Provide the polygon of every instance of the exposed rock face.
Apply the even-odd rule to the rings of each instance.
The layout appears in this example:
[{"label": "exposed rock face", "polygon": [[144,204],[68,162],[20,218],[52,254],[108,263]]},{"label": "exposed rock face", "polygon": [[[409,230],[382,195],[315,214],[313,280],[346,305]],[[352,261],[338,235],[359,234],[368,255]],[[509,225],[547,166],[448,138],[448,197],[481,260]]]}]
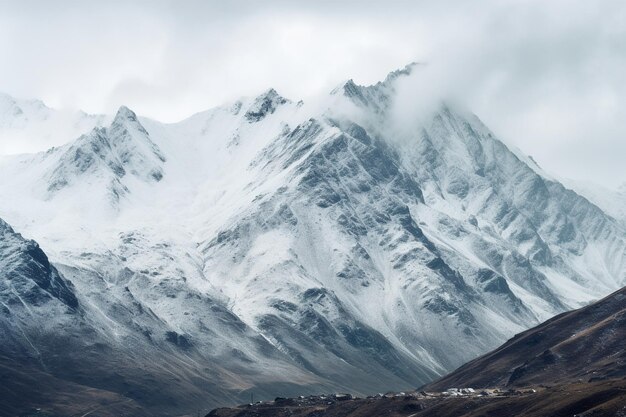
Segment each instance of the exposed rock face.
[{"label": "exposed rock face", "polygon": [[268,115],[274,113],[278,107],[288,102],[288,101],[277,93],[274,89],[270,89],[265,93],[256,98],[245,114],[246,119],[251,123],[260,121]]},{"label": "exposed rock face", "polygon": [[10,313],[11,306],[20,305],[28,309],[30,305],[40,307],[54,299],[75,311],[79,305],[72,284],[62,278],[55,267],[50,264],[46,255],[35,241],[24,239],[20,234],[16,233],[7,223],[0,219],[0,269],[3,278],[0,282],[0,292],[5,313]]}]

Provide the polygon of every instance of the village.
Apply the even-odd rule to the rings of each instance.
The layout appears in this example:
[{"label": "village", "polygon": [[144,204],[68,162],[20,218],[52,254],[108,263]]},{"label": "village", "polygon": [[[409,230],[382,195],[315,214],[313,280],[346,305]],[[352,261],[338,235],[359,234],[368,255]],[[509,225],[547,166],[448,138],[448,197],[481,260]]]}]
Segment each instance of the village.
[{"label": "village", "polygon": [[368,399],[393,398],[420,399],[454,397],[506,397],[532,394],[537,392],[535,388],[525,389],[497,389],[499,388],[477,390],[469,387],[463,388],[450,388],[442,392],[428,392],[424,391],[404,392],[395,392],[379,393],[375,395],[371,395],[364,398],[345,393],[325,394],[318,395],[302,396],[295,398],[288,398],[278,397],[271,401],[259,401],[254,403],[248,403],[248,407],[265,404],[268,405],[284,405],[301,406],[319,404],[325,404],[329,405],[339,401],[344,401]]},{"label": "village", "polygon": [[[526,396],[539,392],[535,388],[519,389],[476,389],[468,387],[450,388],[440,392],[430,392],[417,390],[409,392],[394,392],[380,393],[363,397],[354,396],[347,393],[337,393],[302,396],[291,398],[277,397],[273,400],[267,401],[257,401],[236,407],[240,412],[234,415],[240,416],[283,415],[280,411],[289,412],[284,415],[300,415],[292,413],[296,411],[331,409],[336,408],[355,408],[379,402],[393,404],[397,407],[398,403],[403,405],[399,408],[404,414],[421,411],[433,404],[443,401],[458,399],[480,399],[484,400]],[[222,416],[225,409],[217,409],[212,411],[206,417]]]}]

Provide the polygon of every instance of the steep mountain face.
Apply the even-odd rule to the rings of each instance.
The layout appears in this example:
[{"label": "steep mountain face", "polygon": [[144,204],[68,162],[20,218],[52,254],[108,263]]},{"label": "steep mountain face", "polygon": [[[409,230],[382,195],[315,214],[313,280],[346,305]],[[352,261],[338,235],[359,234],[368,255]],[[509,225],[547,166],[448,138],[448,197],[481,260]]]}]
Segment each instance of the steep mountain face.
[{"label": "steep mountain face", "polygon": [[52,358],[67,356],[63,359],[70,368],[64,371],[76,372],[86,363],[72,364],[69,356],[81,357],[79,351],[74,351],[77,337],[85,335],[88,331],[81,314],[83,307],[78,301],[75,287],[61,275],[57,269],[50,264],[46,255],[35,241],[25,239],[0,219],[0,331],[3,339],[0,349],[0,376],[3,382],[0,388],[0,415],[18,415],[39,405],[54,409],[54,404],[63,402],[62,398],[70,398],[75,407],[74,412],[109,403],[123,403],[119,410],[132,411],[134,415],[145,415],[137,404],[128,404],[131,400],[115,393],[77,384],[51,374],[60,361]]},{"label": "steep mountain face", "polygon": [[[234,301],[234,311],[287,351],[303,352],[297,348],[299,338],[310,337],[334,354],[343,355],[334,345],[337,340],[354,340],[351,329],[356,327],[365,334],[356,343],[367,352],[372,350],[370,331],[381,333],[396,349],[410,353],[426,367],[424,376],[460,365],[517,330],[586,300],[590,291],[600,294],[624,282],[624,230],[593,204],[534,171],[501,143],[473,116],[453,112],[447,105],[440,108],[431,121],[407,140],[391,137],[380,120],[393,92],[393,81],[407,72],[399,72],[375,86],[362,88],[350,82],[338,90],[364,111],[363,125],[336,117],[311,118],[285,133],[259,153],[252,166],[261,172],[248,188],[261,189],[250,206],[202,246],[206,261],[204,273]],[[278,175],[285,176],[284,186],[265,193],[264,183]],[[287,338],[281,329],[288,325],[301,333]],[[459,352],[458,341],[467,347]]]},{"label": "steep mountain face", "polygon": [[591,382],[603,381],[612,379],[623,380],[626,374],[626,287],[603,299],[586,307],[559,315],[536,327],[517,335],[498,349],[472,361],[443,378],[427,386],[426,389],[445,389],[451,386],[495,387],[514,387],[544,384],[564,384],[578,381]]},{"label": "steep mountain face", "polygon": [[[300,370],[279,351],[210,296],[189,289],[183,276],[154,279],[155,273],[141,272],[123,268],[117,276],[103,276],[91,269],[60,265],[59,269],[49,264],[46,256],[37,243],[25,239],[4,222],[0,220],[0,326],[3,336],[0,346],[0,371],[13,385],[3,384],[0,411],[21,413],[33,408],[41,408],[64,415],[87,412],[104,407],[100,412],[112,415],[132,409],[136,415],[173,415],[212,405],[246,400],[249,389],[258,385],[253,392],[269,396],[274,389],[298,394],[296,387],[311,390],[328,389],[332,384]],[[68,395],[74,400],[70,405],[62,400]],[[139,240],[137,236],[124,236],[127,241]],[[101,255],[103,263],[114,261]],[[282,374],[290,375],[287,382]]]},{"label": "steep mountain face", "polygon": [[[61,277],[56,269],[49,262],[47,257],[36,242],[24,240],[20,235],[15,233],[9,225],[0,219],[0,249],[2,253],[0,260],[0,267],[8,279],[1,284],[6,285],[1,291],[7,298],[8,305],[20,303],[19,294],[24,294],[30,303],[36,305],[44,304],[53,297],[71,309],[77,309],[78,302],[71,286]],[[10,293],[13,293],[15,298],[11,298]]]},{"label": "steep mountain face", "polygon": [[[138,117],[122,107],[109,127],[97,129],[64,146],[42,153],[0,158],[0,183],[0,215],[24,234],[40,242],[79,304],[66,318],[71,324],[58,337],[84,339],[121,359],[88,362],[103,376],[125,363],[119,384],[93,386],[119,393],[132,386],[129,397],[145,405],[150,399],[142,373],[157,381],[167,369],[183,382],[175,387],[152,387],[170,395],[172,411],[184,412],[187,404],[199,405],[203,395],[210,405],[246,397],[250,391],[271,396],[310,392],[313,387],[362,393],[413,387],[429,382],[545,319],[608,294],[626,283],[626,231],[624,225],[584,198],[545,175],[530,159],[511,151],[473,115],[442,103],[412,127],[399,126],[396,117],[403,80],[419,76],[419,66],[409,66],[366,88],[349,81],[324,98],[323,106],[289,101],[271,89],[257,97],[203,112],[172,125]],[[26,332],[36,320],[26,315],[19,325]],[[85,338],[77,323],[85,323],[94,339]],[[9,331],[19,336],[17,325]]]}]

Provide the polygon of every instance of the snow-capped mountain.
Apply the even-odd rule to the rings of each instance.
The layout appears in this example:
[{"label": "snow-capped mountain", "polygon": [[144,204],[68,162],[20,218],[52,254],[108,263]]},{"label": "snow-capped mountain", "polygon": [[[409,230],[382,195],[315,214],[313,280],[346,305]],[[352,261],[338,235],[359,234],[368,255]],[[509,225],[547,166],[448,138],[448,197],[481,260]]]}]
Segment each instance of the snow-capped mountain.
[{"label": "snow-capped mountain", "polygon": [[[38,241],[78,302],[74,310],[53,300],[62,315],[44,306],[33,309],[23,297],[2,318],[17,347],[11,353],[37,351],[42,364],[69,359],[45,343],[51,331],[39,325],[49,317],[63,321],[65,329],[54,332],[54,340],[76,340],[81,351],[98,353],[79,358],[94,369],[93,379],[85,379],[73,368],[62,375],[71,381],[121,393],[146,405],[156,391],[168,393],[172,411],[184,412],[205,401],[210,405],[248,398],[249,391],[272,396],[330,389],[363,393],[419,386],[502,343],[510,337],[558,313],[595,300],[626,284],[626,227],[596,206],[542,172],[530,159],[512,151],[472,114],[442,102],[409,128],[397,124],[398,96],[406,79],[420,76],[419,67],[409,66],[366,88],[349,80],[313,104],[291,101],[271,89],[258,96],[203,112],[173,125],[139,117],[123,106],[108,127],[98,127],[63,146],[46,152],[0,158],[0,216],[23,234]],[[169,374],[183,382],[145,387]],[[125,369],[114,381],[107,379],[118,365]],[[31,331],[44,339],[32,341]]]},{"label": "snow-capped mountain", "polygon": [[[163,176],[162,166],[166,159],[158,148],[150,139],[148,133],[138,121],[135,114],[126,107],[121,107],[110,126],[106,128],[96,128],[89,133],[81,136],[76,142],[63,149],[63,153],[48,176],[48,192],[54,193],[70,186],[73,181],[80,182],[85,182],[96,189],[105,188],[113,200],[117,201],[122,195],[130,191],[125,183],[125,176],[133,176],[140,180],[151,181],[160,181]],[[97,184],[101,180],[105,184]]]}]

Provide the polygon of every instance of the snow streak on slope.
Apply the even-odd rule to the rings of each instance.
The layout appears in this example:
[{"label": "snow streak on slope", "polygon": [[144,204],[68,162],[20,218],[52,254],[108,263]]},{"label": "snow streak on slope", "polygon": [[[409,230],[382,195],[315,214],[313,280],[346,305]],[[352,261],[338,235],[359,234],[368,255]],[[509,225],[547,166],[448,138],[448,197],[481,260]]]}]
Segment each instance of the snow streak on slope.
[{"label": "snow streak on slope", "polygon": [[[527,159],[509,150],[476,116],[443,103],[424,115],[412,129],[397,126],[394,116],[397,93],[406,77],[419,77],[419,67],[408,66],[375,85],[363,88],[350,80],[313,104],[289,101],[271,89],[256,97],[200,113],[176,124],[164,124],[137,116],[122,107],[109,127],[95,129],[64,146],[42,153],[0,158],[1,217],[43,246],[64,279],[72,281],[84,325],[94,333],[90,343],[128,356],[137,349],[150,364],[161,364],[165,354],[180,359],[185,389],[198,393],[206,380],[193,382],[192,373],[204,368],[212,380],[225,380],[225,387],[210,386],[212,402],[251,389],[271,394],[306,392],[313,387],[364,392],[417,386],[504,342],[509,337],[557,313],[586,303],[626,284],[626,228],[596,206],[543,173]],[[146,385],[133,368],[121,377],[142,392]],[[19,327],[28,335],[29,320],[26,314]],[[7,319],[12,333],[18,334],[17,320]],[[182,391],[172,390],[169,395],[182,401]],[[63,338],[81,333],[70,326]],[[157,379],[161,374],[151,367],[146,373]]]}]

